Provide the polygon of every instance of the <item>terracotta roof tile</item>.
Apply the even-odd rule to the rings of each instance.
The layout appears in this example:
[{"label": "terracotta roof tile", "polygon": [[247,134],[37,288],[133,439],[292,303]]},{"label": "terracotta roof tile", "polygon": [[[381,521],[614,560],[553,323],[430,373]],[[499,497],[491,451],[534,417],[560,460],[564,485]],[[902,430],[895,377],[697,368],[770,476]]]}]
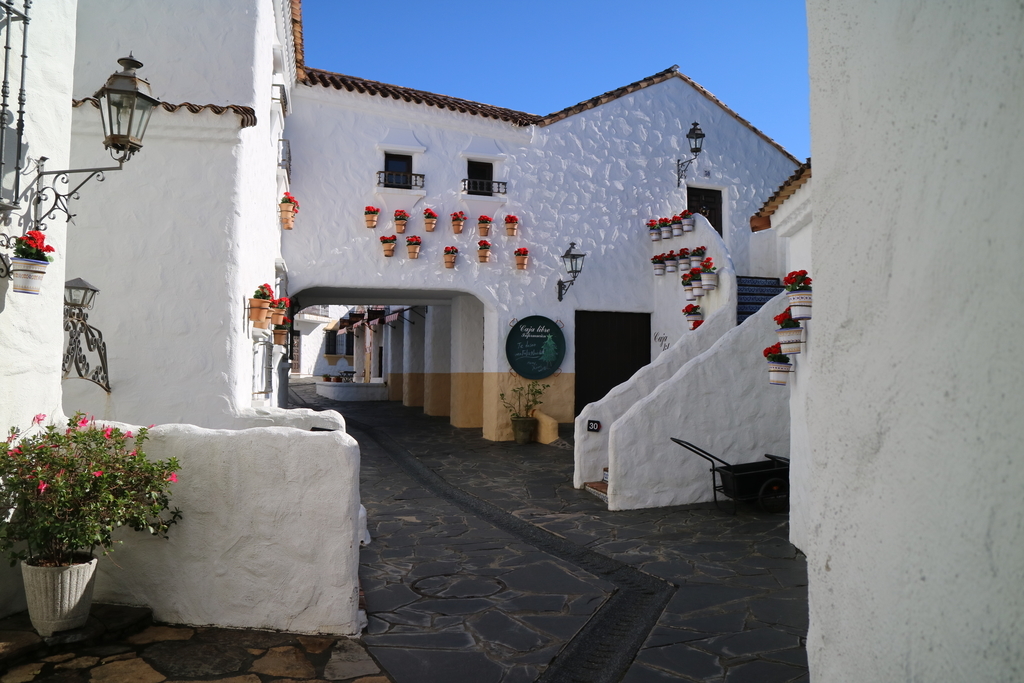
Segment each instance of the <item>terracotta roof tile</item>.
[{"label": "terracotta roof tile", "polygon": [[[173,104],[161,101],[160,107],[169,112],[175,112],[183,108],[192,113],[198,113],[205,110],[209,110],[218,115],[230,112],[237,114],[241,119],[241,128],[254,127],[257,122],[255,111],[252,107],[237,105],[216,105],[212,104],[200,105],[189,103]],[[99,108],[99,102],[91,96],[80,100],[72,100],[73,107],[78,107],[86,103],[91,103],[94,107]]]},{"label": "terracotta roof tile", "polygon": [[546,126],[573,115],[596,107],[652,85],[663,82],[672,78],[679,78],[688,84],[709,100],[714,103],[736,120],[777,149],[794,163],[800,162],[780,145],[730,108],[715,96],[693,80],[678,71],[678,65],[674,65],[663,71],[625,86],[621,87],[541,118],[537,125]]},{"label": "terracotta roof tile", "polygon": [[795,193],[798,189],[809,181],[812,175],[810,157],[803,163],[795,171],[762,206],[760,210],[750,218],[752,233],[772,228],[770,218],[783,203],[787,199]]},{"label": "terracotta roof tile", "polygon": [[304,41],[302,21],[302,13],[301,0],[291,0],[291,18],[297,75],[297,79],[301,81],[305,78],[304,49]]},{"label": "terracotta roof tile", "polygon": [[365,94],[431,106],[443,109],[505,121],[521,126],[531,125],[539,121],[540,117],[527,113],[434,93],[384,83],[307,67],[304,82],[310,85],[316,85]]}]

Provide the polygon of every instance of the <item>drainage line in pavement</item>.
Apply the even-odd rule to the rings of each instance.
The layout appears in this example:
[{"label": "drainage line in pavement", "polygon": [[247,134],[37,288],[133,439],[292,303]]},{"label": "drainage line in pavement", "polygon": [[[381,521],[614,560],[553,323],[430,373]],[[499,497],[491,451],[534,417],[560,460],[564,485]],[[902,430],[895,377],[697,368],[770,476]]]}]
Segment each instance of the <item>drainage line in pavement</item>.
[{"label": "drainage line in pavement", "polygon": [[676,589],[672,584],[533,525],[453,485],[425,465],[388,435],[364,423],[349,420],[347,424],[362,431],[375,440],[396,464],[433,494],[483,519],[535,547],[616,585],[618,589],[559,652],[538,680],[542,683],[615,683],[624,675]]}]

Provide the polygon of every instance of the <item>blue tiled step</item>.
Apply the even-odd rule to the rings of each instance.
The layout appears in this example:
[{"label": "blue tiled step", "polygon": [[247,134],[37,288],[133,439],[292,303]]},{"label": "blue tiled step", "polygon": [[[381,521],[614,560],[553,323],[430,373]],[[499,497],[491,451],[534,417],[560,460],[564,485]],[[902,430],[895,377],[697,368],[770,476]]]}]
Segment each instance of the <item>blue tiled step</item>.
[{"label": "blue tiled step", "polygon": [[778,278],[769,278],[746,276],[737,276],[737,324],[741,324],[746,319],[757,312],[762,306],[784,290]]}]

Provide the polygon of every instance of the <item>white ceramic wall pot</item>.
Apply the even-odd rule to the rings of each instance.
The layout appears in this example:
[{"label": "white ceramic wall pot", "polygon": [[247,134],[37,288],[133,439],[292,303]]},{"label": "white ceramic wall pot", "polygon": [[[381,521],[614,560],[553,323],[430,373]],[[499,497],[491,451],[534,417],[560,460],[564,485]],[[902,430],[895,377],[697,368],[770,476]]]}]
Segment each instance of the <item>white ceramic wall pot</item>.
[{"label": "white ceramic wall pot", "polygon": [[672,236],[672,231],[671,227],[665,227],[660,229],[661,237],[663,239],[670,239]]},{"label": "white ceramic wall pot", "polygon": [[718,278],[718,273],[702,273],[701,278],[702,288],[706,290],[713,290],[717,288]]},{"label": "white ceramic wall pot", "polygon": [[672,236],[683,236],[683,229],[681,224],[673,224],[672,227]]},{"label": "white ceramic wall pot", "polygon": [[694,219],[690,218],[687,218],[682,220],[682,228],[684,232],[692,232],[694,229]]},{"label": "white ceramic wall pot", "polygon": [[10,270],[13,281],[12,287],[14,292],[38,295],[48,265],[48,261],[41,261],[12,256]]},{"label": "white ceramic wall pot", "polygon": [[660,230],[651,230],[649,232],[650,238],[652,242],[661,241],[661,234]]},{"label": "white ceramic wall pot", "polygon": [[677,272],[678,261],[670,260],[665,261],[665,272]]},{"label": "white ceramic wall pot", "polygon": [[769,383],[773,385],[786,385],[789,373],[792,371],[792,365],[788,363],[784,363],[768,362],[769,376]]},{"label": "white ceramic wall pot", "polygon": [[812,295],[812,290],[795,290],[787,293],[788,302],[791,310],[791,317],[795,320],[806,320],[811,319]]},{"label": "white ceramic wall pot", "polygon": [[662,276],[665,274],[666,268],[665,264],[653,264],[654,271],[655,276]]},{"label": "white ceramic wall pot", "polygon": [[65,567],[36,567],[22,561],[22,572],[31,623],[40,635],[46,637],[56,632],[70,630],[84,625],[88,618],[92,599],[97,558],[92,557],[89,561]]},{"label": "white ceramic wall pot", "polygon": [[803,341],[803,327],[795,328],[779,328],[776,330],[781,347],[781,353],[789,355],[800,353]]},{"label": "white ceramic wall pot", "polygon": [[705,293],[701,281],[693,282],[692,292],[695,297],[699,297],[704,296]]}]

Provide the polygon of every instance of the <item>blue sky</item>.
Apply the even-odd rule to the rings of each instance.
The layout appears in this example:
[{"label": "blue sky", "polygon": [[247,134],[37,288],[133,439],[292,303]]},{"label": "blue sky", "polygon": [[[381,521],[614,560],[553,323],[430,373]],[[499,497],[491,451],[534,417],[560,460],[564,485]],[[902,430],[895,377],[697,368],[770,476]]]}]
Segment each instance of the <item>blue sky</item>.
[{"label": "blue sky", "polygon": [[606,0],[523,0],[514,3],[473,0],[394,0],[384,3],[337,0],[303,0],[306,65],[538,114],[550,113],[664,70],[673,64],[800,159],[810,156],[806,20],[803,0],[722,0],[718,1]]}]

